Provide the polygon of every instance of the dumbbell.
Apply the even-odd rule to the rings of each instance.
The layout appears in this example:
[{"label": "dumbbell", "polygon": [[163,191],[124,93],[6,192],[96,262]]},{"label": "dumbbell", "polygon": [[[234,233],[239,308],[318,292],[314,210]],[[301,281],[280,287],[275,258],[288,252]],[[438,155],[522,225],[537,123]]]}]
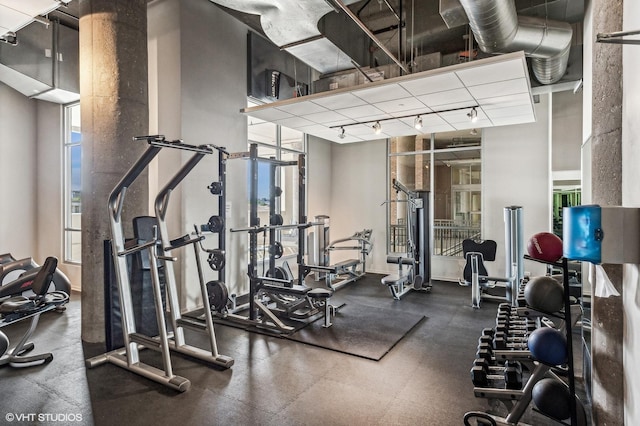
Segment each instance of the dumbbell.
[{"label": "dumbbell", "polygon": [[493,354],[493,347],[492,343],[480,343],[477,348],[476,357],[477,358],[484,359],[488,362],[486,363],[491,363],[495,361]]},{"label": "dumbbell", "polygon": [[520,363],[516,361],[507,361],[504,366],[495,366],[489,365],[485,359],[481,358],[474,359],[474,364],[470,372],[474,386],[479,387],[489,387],[490,382],[503,382],[506,389],[522,389],[522,367]]},{"label": "dumbbell", "polygon": [[492,366],[483,358],[478,358],[474,360],[474,365],[470,371],[473,384],[477,387],[489,387],[489,382],[492,381],[504,380],[503,367],[497,366]]},{"label": "dumbbell", "polygon": [[522,336],[510,336],[503,332],[497,332],[492,341],[493,347],[495,349],[509,349],[526,350],[528,349],[527,344],[528,337]]},{"label": "dumbbell", "polygon": [[522,389],[523,382],[522,379],[522,365],[517,361],[512,361],[506,360],[504,367],[504,373],[503,375],[506,389]]}]

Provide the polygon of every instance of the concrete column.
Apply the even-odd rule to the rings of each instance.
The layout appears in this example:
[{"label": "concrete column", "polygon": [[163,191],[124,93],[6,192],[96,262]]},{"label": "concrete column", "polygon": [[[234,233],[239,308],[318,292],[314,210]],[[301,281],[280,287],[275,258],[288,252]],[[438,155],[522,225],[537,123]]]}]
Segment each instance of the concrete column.
[{"label": "concrete column", "polygon": [[[104,323],[104,282],[103,241],[111,238],[107,207],[108,194],[146,147],[145,143],[132,141],[132,136],[148,134],[148,69],[146,0],[80,0],[80,72],[82,147],[83,151],[82,174],[82,341],[93,343],[105,342]],[[122,221],[131,228],[131,217],[148,213],[148,179],[144,175],[127,192]],[[125,235],[133,235],[129,229]]]},{"label": "concrete column", "polygon": [[[622,49],[621,45],[595,43],[593,47],[593,94],[592,102],[593,112],[592,135],[592,202],[602,205],[622,205],[622,66]],[[593,415],[593,423],[599,425],[620,425],[624,423],[624,385],[623,340],[624,316],[622,305],[622,297],[601,298],[593,297],[592,308],[592,365],[593,381],[592,385]],[[593,34],[621,31],[623,14],[623,0],[593,0]],[[617,290],[622,294],[622,265],[604,265],[605,270]]]}]

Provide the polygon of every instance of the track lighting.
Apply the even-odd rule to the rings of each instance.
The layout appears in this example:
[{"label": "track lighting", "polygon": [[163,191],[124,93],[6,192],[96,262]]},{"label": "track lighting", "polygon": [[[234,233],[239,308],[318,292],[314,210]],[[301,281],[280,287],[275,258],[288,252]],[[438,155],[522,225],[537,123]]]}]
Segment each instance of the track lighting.
[{"label": "track lighting", "polygon": [[467,115],[473,123],[477,122],[478,118],[476,107],[473,107],[469,113]]},{"label": "track lighting", "polygon": [[470,134],[474,136],[478,135],[478,132],[476,128],[472,128],[474,129],[471,129]]},{"label": "track lighting", "polygon": [[414,120],[414,128],[418,130],[420,130],[423,126],[422,119],[420,115],[418,115]]},{"label": "track lighting", "polygon": [[381,125],[379,121],[377,121],[373,126],[374,133],[377,135],[381,133],[382,126]]},{"label": "track lighting", "polygon": [[345,136],[345,131],[344,127],[341,127],[341,130],[338,136],[340,139],[344,139],[346,135]]}]

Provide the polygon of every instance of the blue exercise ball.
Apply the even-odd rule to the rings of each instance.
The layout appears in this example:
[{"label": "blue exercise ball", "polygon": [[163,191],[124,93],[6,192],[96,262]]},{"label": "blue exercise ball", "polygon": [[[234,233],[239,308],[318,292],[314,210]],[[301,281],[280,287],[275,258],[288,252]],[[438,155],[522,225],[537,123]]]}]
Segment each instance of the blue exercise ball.
[{"label": "blue exercise ball", "polygon": [[556,379],[548,378],[544,378],[535,384],[532,390],[532,398],[537,408],[546,415],[558,420],[564,420],[569,418],[571,414],[570,403],[571,405],[571,397],[568,386],[564,383]]},{"label": "blue exercise ball", "polygon": [[534,309],[544,312],[551,313],[560,311],[564,306],[564,289],[561,283],[549,276],[538,276],[530,279],[525,286],[524,293],[524,297],[527,305]]},{"label": "blue exercise ball", "polygon": [[567,360],[567,343],[565,335],[561,332],[551,327],[540,327],[532,332],[528,337],[527,344],[533,358],[545,364],[555,366],[564,364]]}]

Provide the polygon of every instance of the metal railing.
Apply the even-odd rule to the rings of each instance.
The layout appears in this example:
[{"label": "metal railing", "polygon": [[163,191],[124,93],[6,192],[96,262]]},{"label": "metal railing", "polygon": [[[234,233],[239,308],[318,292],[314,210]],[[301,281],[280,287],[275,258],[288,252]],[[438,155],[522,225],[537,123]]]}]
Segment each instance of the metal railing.
[{"label": "metal railing", "polygon": [[[474,225],[470,223],[458,221],[438,219],[434,221],[433,240],[433,255],[463,257],[462,241],[465,239],[479,239],[481,234],[479,225]],[[389,253],[403,253],[407,252],[407,229],[405,224],[391,224],[389,230]]]}]

